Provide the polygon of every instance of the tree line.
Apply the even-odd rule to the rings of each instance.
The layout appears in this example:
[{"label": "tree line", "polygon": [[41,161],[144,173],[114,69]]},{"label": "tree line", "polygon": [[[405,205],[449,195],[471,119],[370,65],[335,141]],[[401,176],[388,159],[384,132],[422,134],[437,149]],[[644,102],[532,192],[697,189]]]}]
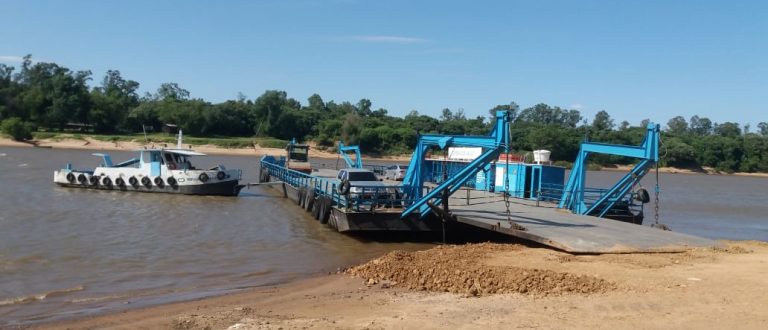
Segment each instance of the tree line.
[{"label": "tree line", "polygon": [[[573,161],[578,153],[579,143],[585,140],[619,144],[639,144],[643,138],[648,119],[635,126],[624,120],[617,125],[606,111],[601,111],[589,122],[576,110],[541,104],[521,110],[515,103],[499,105],[489,110],[489,116],[467,117],[462,109],[443,109],[438,119],[413,110],[403,117],[392,116],[383,108],[374,108],[370,100],[362,99],[355,103],[327,101],[315,93],[304,103],[289,97],[285,91],[269,90],[252,100],[241,94],[234,100],[216,103],[190,97],[190,92],[175,83],[164,83],[154,93],[138,94],[139,82],[125,79],[118,70],[108,70],[97,86],[89,87],[89,82],[93,79],[91,71],[74,71],[54,63],[33,62],[29,54],[18,68],[0,63],[0,119],[3,132],[20,139],[31,138],[31,132],[40,130],[53,131],[76,130],[107,134],[121,134],[141,132],[145,127],[157,131],[165,124],[174,124],[193,136],[257,136],[314,141],[318,146],[332,148],[340,138],[348,144],[359,144],[364,152],[372,154],[404,154],[413,151],[419,133],[431,133],[461,135],[483,135],[490,131],[495,110],[509,110],[513,116],[511,127],[513,146],[519,152],[541,149],[551,150],[555,160]],[[666,123],[662,136],[662,165],[690,168],[710,167],[727,172],[768,172],[768,123],[760,122],[756,130],[733,122],[715,123],[705,117],[694,116],[687,120],[679,115]],[[600,164],[625,164],[633,160],[616,157],[595,155],[591,161]]]}]

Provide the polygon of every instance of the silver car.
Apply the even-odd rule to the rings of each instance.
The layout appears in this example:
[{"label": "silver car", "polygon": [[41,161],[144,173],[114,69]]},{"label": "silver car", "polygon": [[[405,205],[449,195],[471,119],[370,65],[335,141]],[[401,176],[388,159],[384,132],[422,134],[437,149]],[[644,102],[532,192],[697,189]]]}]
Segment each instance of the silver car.
[{"label": "silver car", "polygon": [[343,195],[349,194],[350,198],[374,199],[378,194],[378,198],[386,198],[389,193],[387,190],[385,185],[376,176],[372,171],[366,169],[350,168],[340,170],[337,177],[340,181],[339,185],[337,188],[339,193]]},{"label": "silver car", "polygon": [[398,181],[402,181],[404,178],[406,171],[407,168],[403,166],[399,165],[391,165],[393,166],[388,166],[385,170],[384,175],[385,179],[389,180]]}]

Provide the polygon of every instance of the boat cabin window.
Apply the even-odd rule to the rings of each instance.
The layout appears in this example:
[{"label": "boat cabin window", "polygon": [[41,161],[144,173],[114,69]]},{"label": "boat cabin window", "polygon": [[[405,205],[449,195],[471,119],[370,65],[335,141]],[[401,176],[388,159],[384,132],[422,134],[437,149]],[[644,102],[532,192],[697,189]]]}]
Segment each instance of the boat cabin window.
[{"label": "boat cabin window", "polygon": [[151,152],[150,157],[150,162],[162,162],[162,158],[159,152]]},{"label": "boat cabin window", "polygon": [[289,159],[292,160],[302,162],[307,162],[308,160],[308,149],[310,149],[306,146],[292,146],[289,150]]}]

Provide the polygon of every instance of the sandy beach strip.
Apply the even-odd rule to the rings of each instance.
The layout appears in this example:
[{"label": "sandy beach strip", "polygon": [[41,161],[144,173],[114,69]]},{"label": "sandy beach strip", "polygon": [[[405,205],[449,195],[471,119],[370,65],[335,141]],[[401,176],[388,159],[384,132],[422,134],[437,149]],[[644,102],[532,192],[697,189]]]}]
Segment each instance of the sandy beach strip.
[{"label": "sandy beach strip", "polygon": [[475,244],[456,246],[439,246],[426,251],[410,252],[395,251],[342,273],[308,279],[284,285],[251,289],[241,293],[139,309],[42,325],[38,329],[388,329],[507,329],[511,328],[636,329],[765,329],[768,324],[768,288],[765,277],[768,272],[768,243],[751,241],[723,242],[723,247],[693,250],[685,253],[593,255],[573,255],[545,248],[512,244]]}]

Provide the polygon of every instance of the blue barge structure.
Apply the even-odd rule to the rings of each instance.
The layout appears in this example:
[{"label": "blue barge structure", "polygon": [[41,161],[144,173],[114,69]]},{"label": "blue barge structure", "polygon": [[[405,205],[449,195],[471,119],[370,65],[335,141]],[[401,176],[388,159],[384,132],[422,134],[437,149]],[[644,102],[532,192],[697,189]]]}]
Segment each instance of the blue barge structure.
[{"label": "blue barge structure", "polygon": [[[276,188],[321,222],[341,232],[394,231],[445,231],[446,223],[459,223],[536,242],[569,252],[583,253],[676,252],[695,247],[716,245],[710,240],[641,225],[643,217],[642,205],[650,200],[650,195],[638,182],[658,163],[659,124],[648,124],[644,141],[638,147],[585,142],[566,182],[564,168],[543,164],[530,164],[510,161],[509,112],[499,110],[496,114],[494,127],[488,136],[468,136],[420,135],[402,184],[357,186],[358,194],[349,194],[349,183],[339,179],[331,170],[320,170],[308,174],[289,169],[285,165],[285,159],[266,156],[260,160],[260,181]],[[593,189],[585,186],[587,158],[594,152],[636,158],[640,161],[610,189]],[[445,149],[450,146],[482,148],[480,155],[473,160],[459,164],[424,158],[428,151],[435,148]],[[347,161],[357,167],[359,163]],[[658,195],[658,184],[654,192]]]}]

